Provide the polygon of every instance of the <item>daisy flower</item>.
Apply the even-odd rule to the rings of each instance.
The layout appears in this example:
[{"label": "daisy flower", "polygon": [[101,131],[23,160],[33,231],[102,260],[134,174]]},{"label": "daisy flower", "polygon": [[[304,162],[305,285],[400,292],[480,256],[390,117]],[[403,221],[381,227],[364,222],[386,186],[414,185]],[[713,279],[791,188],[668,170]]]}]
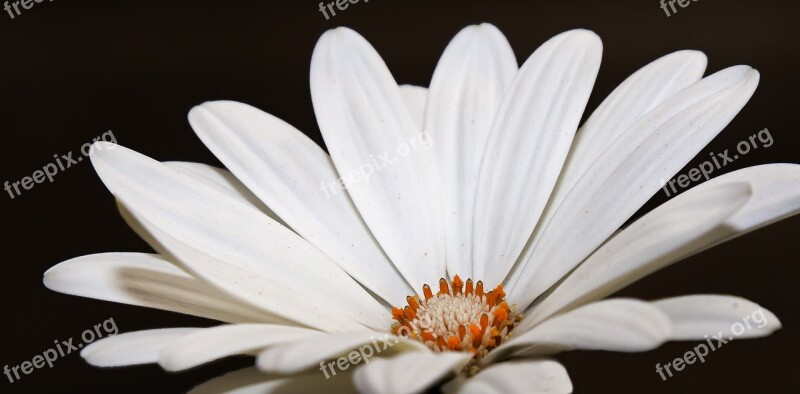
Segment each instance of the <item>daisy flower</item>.
[{"label": "daisy flower", "polygon": [[[196,388],[195,392],[420,392],[436,388],[449,392],[572,392],[572,384],[563,366],[551,357],[558,352],[579,349],[631,352],[648,351],[669,340],[704,340],[707,335],[730,335],[732,324],[757,311],[767,323],[749,328],[738,337],[762,337],[781,327],[777,317],[751,301],[725,295],[691,295],[654,301],[603,299],[643,276],[720,243],[798,212],[800,205],[800,165],[773,164],[747,168],[712,179],[677,196],[623,228],[627,221],[734,118],[755,91],[760,73],[747,66],[733,66],[705,77],[706,57],[698,51],[679,51],[658,59],[630,76],[578,127],[601,63],[602,41],[591,31],[573,29],[546,41],[519,67],[507,39],[492,25],[467,26],[447,46],[428,87],[399,86],[378,54],[364,38],[346,27],[328,31],[319,39],[311,63],[310,81],[314,110],[328,153],[287,123],[248,105],[229,101],[207,102],[190,110],[189,121],[196,133],[228,170],[187,162],[159,162],[125,148],[105,145],[90,156],[95,170],[116,198],[125,221],[159,253],[108,253],[79,257],[50,268],[43,277],[46,287],[64,293],[194,315],[227,323],[213,328],[168,328],[128,333],[101,340],[83,349],[82,356],[93,365],[104,367],[157,363],[169,371],[180,371],[235,354],[257,355],[255,366],[219,377]],[[410,141],[430,141],[429,149],[411,149]],[[344,184],[346,189],[325,188],[329,183]]]}]

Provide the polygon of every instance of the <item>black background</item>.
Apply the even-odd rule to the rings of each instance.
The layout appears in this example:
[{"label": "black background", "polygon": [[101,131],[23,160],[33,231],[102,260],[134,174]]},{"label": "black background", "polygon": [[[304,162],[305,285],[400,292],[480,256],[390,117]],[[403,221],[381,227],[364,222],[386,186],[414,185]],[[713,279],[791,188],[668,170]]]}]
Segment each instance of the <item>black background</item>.
[{"label": "black background", "polygon": [[[491,21],[507,35],[520,63],[543,41],[564,30],[581,27],[596,31],[604,41],[603,64],[589,106],[590,111],[626,76],[658,57],[678,49],[702,49],[709,57],[708,73],[736,64],[749,64],[762,71],[761,83],[752,101],[720,136],[697,157],[723,151],[767,126],[775,145],[754,151],[715,174],[765,162],[799,162],[797,116],[799,24],[797,1],[696,1],[667,18],[657,0],[613,1],[362,1],[327,21],[318,10],[318,1],[114,1],[43,1],[13,20],[0,13],[0,118],[2,182],[19,180],[51,161],[54,154],[65,154],[111,129],[119,143],[160,160],[182,160],[219,164],[192,132],[185,117],[190,107],[208,100],[231,99],[249,103],[282,118],[321,142],[311,105],[308,82],[309,60],[317,37],[329,28],[346,24],[361,33],[378,49],[400,83],[427,85],[438,58],[451,37],[468,24]],[[800,313],[797,308],[800,218],[794,217],[705,252],[651,276],[622,291],[621,295],[648,299],[695,293],[739,294],[768,308],[780,317],[785,327],[766,339],[736,341],[709,355],[705,364],[693,364],[664,383],[653,369],[689,351],[694,343],[670,343],[654,351],[638,354],[574,352],[557,357],[567,366],[577,392],[691,392],[796,392],[800,385]],[[75,256],[107,251],[150,251],[119,218],[112,198],[86,160],[16,198],[1,196],[3,238],[1,364],[16,365],[44,351],[57,339],[65,339],[112,317],[122,332],[151,328],[214,325],[211,321],[154,310],[114,304],[52,293],[41,285],[42,272],[57,263]],[[179,374],[168,374],[153,366],[106,370],[91,368],[75,353],[57,361],[52,369],[37,370],[12,384],[0,375],[0,392],[32,392],[46,389],[61,392],[184,391],[216,375],[250,364],[249,358],[234,359]],[[666,200],[663,193],[655,196],[642,212]]]}]

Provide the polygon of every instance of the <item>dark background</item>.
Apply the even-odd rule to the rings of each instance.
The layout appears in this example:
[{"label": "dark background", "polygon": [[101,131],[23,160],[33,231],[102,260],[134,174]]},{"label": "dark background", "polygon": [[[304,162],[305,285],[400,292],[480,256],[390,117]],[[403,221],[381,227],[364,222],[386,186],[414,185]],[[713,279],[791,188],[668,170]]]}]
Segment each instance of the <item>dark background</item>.
[{"label": "dark background", "polygon": [[[467,24],[491,21],[507,35],[521,63],[541,42],[564,30],[581,27],[596,31],[604,41],[603,64],[589,106],[590,111],[626,76],[658,57],[678,49],[700,49],[709,56],[708,73],[736,64],[750,64],[762,72],[761,84],[749,105],[699,157],[729,148],[767,126],[775,145],[749,153],[714,175],[755,164],[800,161],[796,123],[800,40],[797,17],[800,8],[794,1],[695,1],[668,19],[656,1],[401,1],[379,0],[356,4],[327,22],[318,9],[318,1],[146,1],[84,2],[58,0],[40,2],[14,19],[0,13],[0,84],[1,182],[19,180],[53,160],[53,155],[73,151],[110,129],[119,143],[155,158],[219,164],[191,130],[185,116],[191,107],[206,100],[231,99],[251,104],[282,118],[321,142],[310,100],[308,81],[309,60],[316,40],[323,31],[341,24],[355,28],[378,49],[400,83],[427,85],[439,56],[451,37]],[[574,352],[557,357],[567,366],[577,392],[689,392],[796,392],[800,385],[800,313],[797,309],[800,218],[794,217],[705,252],[647,278],[624,290],[621,295],[648,299],[695,293],[736,294],[750,299],[777,313],[785,327],[767,339],[734,341],[663,383],[653,367],[681,356],[696,343],[670,343],[652,352],[637,354]],[[17,365],[52,346],[54,339],[66,339],[111,317],[122,332],[151,328],[214,325],[210,320],[51,293],[40,283],[44,270],[74,256],[107,251],[150,251],[119,218],[112,198],[86,160],[16,198],[1,197],[3,238],[1,364]],[[212,377],[252,363],[241,357],[179,374],[168,374],[153,366],[106,370],[91,368],[75,353],[57,361],[52,369],[40,369],[12,384],[0,375],[0,392],[114,392],[139,390],[181,392]],[[644,210],[668,199],[661,192]]]}]

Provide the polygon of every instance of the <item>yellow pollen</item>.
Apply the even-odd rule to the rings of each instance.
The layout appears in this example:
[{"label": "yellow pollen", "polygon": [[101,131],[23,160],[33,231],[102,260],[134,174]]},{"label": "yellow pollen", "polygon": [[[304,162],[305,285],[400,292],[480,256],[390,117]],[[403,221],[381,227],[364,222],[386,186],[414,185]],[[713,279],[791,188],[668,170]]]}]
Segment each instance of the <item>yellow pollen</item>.
[{"label": "yellow pollen", "polygon": [[408,305],[401,308],[395,307],[392,311],[393,323],[392,332],[397,335],[420,341],[435,352],[456,351],[464,351],[472,353],[475,359],[479,359],[498,346],[504,341],[517,323],[521,320],[521,316],[505,300],[506,295],[501,284],[485,294],[482,281],[475,283],[470,278],[465,282],[457,275],[449,282],[443,278],[439,280],[439,290],[435,296],[428,284],[423,285],[423,300],[416,296],[407,296]]}]

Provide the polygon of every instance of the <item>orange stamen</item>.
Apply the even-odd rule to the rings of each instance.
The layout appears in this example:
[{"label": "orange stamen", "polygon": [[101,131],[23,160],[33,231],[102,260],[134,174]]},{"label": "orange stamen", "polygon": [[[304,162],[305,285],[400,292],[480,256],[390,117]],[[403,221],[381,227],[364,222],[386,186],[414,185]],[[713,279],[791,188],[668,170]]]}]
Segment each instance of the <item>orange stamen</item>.
[{"label": "orange stamen", "polygon": [[488,326],[488,316],[485,312],[481,317],[480,319],[481,331],[483,332]]},{"label": "orange stamen", "polygon": [[481,328],[477,325],[475,324],[471,324],[470,326],[470,330],[472,337],[472,344],[474,347],[478,347],[481,345],[482,341],[482,332]]},{"label": "orange stamen", "polygon": [[426,300],[432,299],[433,295],[429,285],[425,284],[423,287],[423,292]]},{"label": "orange stamen", "polygon": [[404,309],[404,315],[407,320],[412,320],[416,317],[416,313],[414,309],[409,306],[406,306]]},{"label": "orange stamen", "polygon": [[474,324],[471,324],[469,327],[471,335],[472,335],[473,339],[478,338],[479,338],[481,333],[481,329],[478,325]]},{"label": "orange stamen", "polygon": [[394,319],[399,321],[400,320],[405,318],[404,310],[396,307],[393,307],[392,310],[392,315]]},{"label": "orange stamen", "polygon": [[497,296],[497,299],[500,300],[504,299],[506,297],[506,293],[504,291],[502,283],[495,288],[494,292]]},{"label": "orange stamen", "polygon": [[[487,292],[482,281],[474,281],[470,277],[464,282],[459,275],[454,275],[452,280],[440,278],[438,292],[434,294],[431,287],[425,284],[421,295],[413,295],[406,297],[407,306],[391,308],[391,314],[394,321],[390,330],[394,335],[408,335],[436,352],[458,351],[469,352],[477,361],[502,343],[521,320],[521,316],[511,309],[505,298],[506,294],[502,284]],[[453,307],[467,314],[453,314]],[[425,324],[433,322],[433,327]],[[462,309],[462,304],[468,307]]]},{"label": "orange stamen", "polygon": [[446,346],[446,342],[443,336],[438,336],[435,341],[436,345],[439,349],[443,351],[444,350]]},{"label": "orange stamen", "polygon": [[454,351],[456,350],[460,350],[461,348],[461,341],[455,336],[451,336],[448,340],[447,344],[449,349]]},{"label": "orange stamen", "polygon": [[[505,322],[508,318],[508,309],[501,306],[497,309],[494,312],[495,321],[497,324],[501,324]],[[504,303],[500,305],[507,305]]]},{"label": "orange stamen", "polygon": [[490,291],[490,292],[486,294],[486,304],[490,306],[495,306],[496,302],[496,294],[492,291]]},{"label": "orange stamen", "polygon": [[419,308],[419,304],[415,295],[413,298],[412,296],[408,296],[407,299],[408,305],[415,311]]},{"label": "orange stamen", "polygon": [[439,282],[440,289],[439,294],[450,294],[450,290],[447,281],[443,278],[441,278]]},{"label": "orange stamen", "polygon": [[460,294],[462,290],[463,282],[458,275],[455,275],[454,279],[452,281],[453,294],[456,295],[456,294]]}]

